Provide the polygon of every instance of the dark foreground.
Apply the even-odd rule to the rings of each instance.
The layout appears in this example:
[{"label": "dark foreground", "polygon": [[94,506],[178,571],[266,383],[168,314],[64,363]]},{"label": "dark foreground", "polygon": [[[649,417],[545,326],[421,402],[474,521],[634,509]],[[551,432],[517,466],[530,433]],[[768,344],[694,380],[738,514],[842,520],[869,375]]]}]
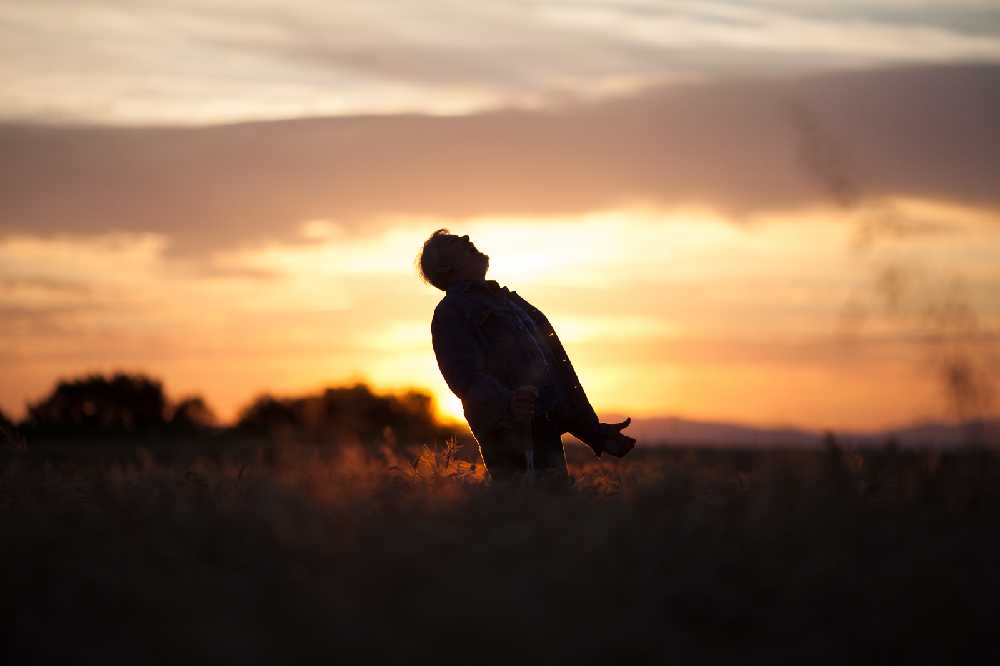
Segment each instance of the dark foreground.
[{"label": "dark foreground", "polygon": [[290,448],[277,456],[229,456],[161,462],[141,453],[131,463],[19,454],[0,457],[0,560],[8,663],[414,663],[418,660],[479,663],[836,663],[995,663],[1000,654],[1000,459],[996,452],[825,451],[767,452],[671,450],[573,467],[579,481],[574,491],[486,486],[467,463],[425,455],[420,463]]}]

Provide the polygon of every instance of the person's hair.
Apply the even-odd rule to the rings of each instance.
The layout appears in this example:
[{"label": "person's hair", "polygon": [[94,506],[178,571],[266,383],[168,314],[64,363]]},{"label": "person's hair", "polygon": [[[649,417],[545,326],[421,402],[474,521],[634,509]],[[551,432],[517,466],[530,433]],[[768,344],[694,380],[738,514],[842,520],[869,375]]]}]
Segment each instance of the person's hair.
[{"label": "person's hair", "polygon": [[448,271],[440,271],[438,264],[438,248],[443,240],[451,235],[448,229],[443,228],[434,231],[424,243],[421,251],[417,259],[417,266],[419,274],[424,281],[441,290],[446,290],[448,281]]}]

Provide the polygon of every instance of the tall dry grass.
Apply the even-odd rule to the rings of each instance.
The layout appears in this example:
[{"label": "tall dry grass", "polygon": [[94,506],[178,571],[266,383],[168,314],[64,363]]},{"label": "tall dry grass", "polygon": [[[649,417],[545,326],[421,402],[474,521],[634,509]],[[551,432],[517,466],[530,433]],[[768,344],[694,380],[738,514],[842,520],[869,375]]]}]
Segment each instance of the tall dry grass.
[{"label": "tall dry grass", "polygon": [[755,451],[686,450],[640,451],[622,461],[573,463],[576,486],[492,485],[453,445],[406,454],[350,448],[337,451],[288,445],[274,449],[164,458],[154,451],[116,462],[10,452],[0,462],[0,551],[11,662],[282,663],[317,661],[413,662],[422,659],[502,664],[514,661],[684,663],[942,663],[971,658],[977,650],[999,655],[994,632],[1000,606],[1000,532],[1000,463],[992,451]]}]

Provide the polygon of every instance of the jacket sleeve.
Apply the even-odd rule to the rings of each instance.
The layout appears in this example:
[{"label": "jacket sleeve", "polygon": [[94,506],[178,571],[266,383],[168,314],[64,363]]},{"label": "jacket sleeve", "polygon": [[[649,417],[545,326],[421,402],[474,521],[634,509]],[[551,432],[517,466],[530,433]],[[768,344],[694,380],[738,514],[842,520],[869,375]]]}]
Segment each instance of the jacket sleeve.
[{"label": "jacket sleeve", "polygon": [[487,371],[484,353],[463,313],[447,302],[443,302],[436,308],[432,322],[432,343],[440,370],[450,389],[461,399],[467,420],[474,430],[485,431],[511,423],[510,407],[512,392]]},{"label": "jacket sleeve", "polygon": [[544,314],[525,300],[519,299],[543,332],[553,357],[557,360],[560,377],[566,387],[570,403],[569,410],[568,432],[592,448],[596,456],[600,456],[604,450],[604,436],[597,416],[583,388],[570,359],[553,327]]}]

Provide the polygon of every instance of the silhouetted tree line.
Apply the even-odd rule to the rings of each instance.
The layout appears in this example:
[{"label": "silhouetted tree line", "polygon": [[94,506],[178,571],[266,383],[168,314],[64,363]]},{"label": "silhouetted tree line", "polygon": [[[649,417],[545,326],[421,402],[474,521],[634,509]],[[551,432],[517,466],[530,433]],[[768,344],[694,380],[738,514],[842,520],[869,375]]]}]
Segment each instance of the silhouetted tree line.
[{"label": "silhouetted tree line", "polygon": [[396,441],[411,442],[432,442],[444,433],[432,414],[430,395],[414,391],[396,395],[375,395],[366,385],[358,384],[350,387],[328,388],[321,395],[281,399],[264,394],[242,411],[236,425],[238,431],[250,433],[265,433],[278,438],[284,437],[316,443],[352,440],[364,442],[381,441],[392,444]]},{"label": "silhouetted tree line", "polygon": [[176,402],[169,400],[160,381],[141,374],[118,373],[108,377],[97,374],[59,382],[49,395],[29,405],[25,419],[17,425],[0,412],[0,431],[31,441],[70,441],[101,443],[118,441],[223,438],[229,436],[332,445],[350,442],[365,444],[430,443],[459,434],[455,429],[439,424],[434,417],[430,395],[417,391],[383,395],[375,394],[364,384],[326,389],[321,394],[287,398],[262,395],[242,410],[235,426],[220,426],[212,409],[201,396],[188,396]]}]

